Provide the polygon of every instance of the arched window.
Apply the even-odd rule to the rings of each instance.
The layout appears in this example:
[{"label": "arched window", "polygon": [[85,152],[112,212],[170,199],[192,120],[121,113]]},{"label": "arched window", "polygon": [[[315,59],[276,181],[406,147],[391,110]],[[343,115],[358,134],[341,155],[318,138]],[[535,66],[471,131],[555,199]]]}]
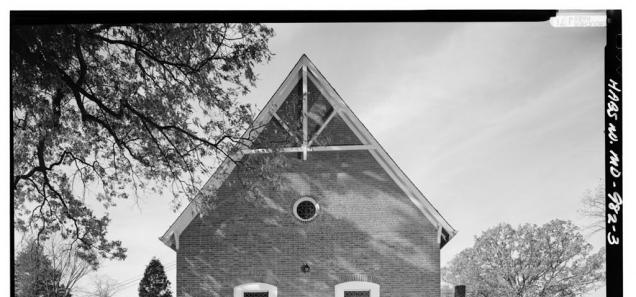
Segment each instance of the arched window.
[{"label": "arched window", "polygon": [[374,283],[361,281],[351,281],[347,282],[341,283],[335,286],[335,297],[380,297],[380,286]]},{"label": "arched window", "polygon": [[234,297],[277,297],[277,290],[276,286],[264,283],[247,283],[234,287]]}]

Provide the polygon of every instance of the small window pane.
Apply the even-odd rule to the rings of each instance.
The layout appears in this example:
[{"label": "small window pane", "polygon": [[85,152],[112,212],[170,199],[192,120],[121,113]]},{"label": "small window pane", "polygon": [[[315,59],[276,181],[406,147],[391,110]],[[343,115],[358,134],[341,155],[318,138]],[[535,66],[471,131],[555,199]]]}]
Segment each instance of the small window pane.
[{"label": "small window pane", "polygon": [[314,217],[316,213],[316,208],[314,204],[310,201],[304,201],[300,203],[299,203],[296,210],[299,217],[305,220],[306,220],[310,219]]},{"label": "small window pane", "polygon": [[246,297],[268,297],[268,292],[245,292],[243,296]]},{"label": "small window pane", "polygon": [[370,291],[345,291],[344,293],[344,297],[370,297]]}]

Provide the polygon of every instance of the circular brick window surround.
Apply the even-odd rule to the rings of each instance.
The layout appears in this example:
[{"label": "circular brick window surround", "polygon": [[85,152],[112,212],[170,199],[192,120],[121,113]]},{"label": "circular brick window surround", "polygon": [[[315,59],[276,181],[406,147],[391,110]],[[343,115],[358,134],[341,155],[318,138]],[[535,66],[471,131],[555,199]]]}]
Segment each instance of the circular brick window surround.
[{"label": "circular brick window surround", "polygon": [[316,217],[319,210],[319,206],[317,202],[313,198],[309,197],[302,197],[295,202],[292,210],[295,217],[303,222],[307,222],[312,220]]}]

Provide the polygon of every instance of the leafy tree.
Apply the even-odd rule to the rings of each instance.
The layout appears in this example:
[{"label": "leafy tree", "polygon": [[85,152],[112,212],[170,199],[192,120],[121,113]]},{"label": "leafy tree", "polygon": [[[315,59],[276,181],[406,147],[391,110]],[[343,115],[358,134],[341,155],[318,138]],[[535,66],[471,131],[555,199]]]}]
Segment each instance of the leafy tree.
[{"label": "leafy tree", "polygon": [[42,246],[37,241],[30,241],[17,255],[15,265],[14,283],[17,297],[33,297],[37,296],[46,297],[71,297],[70,291],[65,286],[60,284],[61,274],[59,270],[54,269],[50,259],[46,255]]},{"label": "leafy tree", "polygon": [[448,266],[443,269],[443,279],[450,283],[467,285],[467,296],[480,296],[484,297],[503,296],[538,297],[542,296],[559,297],[569,297],[578,296],[594,288],[604,277],[605,249],[592,254],[592,247],[579,232],[578,227],[568,221],[554,220],[541,226],[530,224],[521,225],[516,230],[508,224],[501,224],[484,232],[477,238],[473,247],[464,250],[453,259]]},{"label": "leafy tree", "polygon": [[85,202],[81,188],[101,189],[94,198],[106,208],[140,190],[171,191],[178,202],[183,197],[193,198],[200,185],[200,176],[209,176],[215,160],[231,155],[235,146],[243,141],[239,135],[252,122],[252,107],[236,102],[237,95],[245,94],[257,79],[253,66],[272,58],[267,43],[273,35],[273,29],[261,24],[81,24],[53,26],[12,26],[10,30],[11,95],[12,101],[13,170],[12,183],[15,213],[15,226],[22,231],[33,228],[43,240],[53,232],[59,232],[78,246],[81,257],[95,266],[100,258],[124,259],[126,250],[119,241],[107,238],[108,215],[98,216]]},{"label": "leafy tree", "polygon": [[163,266],[159,260],[155,258],[153,258],[148,265],[145,270],[144,275],[139,285],[139,297],[172,297],[172,293],[170,289],[170,283],[165,274]]}]

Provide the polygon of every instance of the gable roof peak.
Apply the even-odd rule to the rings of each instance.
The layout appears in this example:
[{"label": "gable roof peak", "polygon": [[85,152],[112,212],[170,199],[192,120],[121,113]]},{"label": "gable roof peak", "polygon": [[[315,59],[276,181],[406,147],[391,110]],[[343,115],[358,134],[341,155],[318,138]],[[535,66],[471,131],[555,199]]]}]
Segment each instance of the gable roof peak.
[{"label": "gable roof peak", "polygon": [[[304,52],[298,61],[274,94],[254,120],[252,126],[261,128],[249,128],[242,137],[255,140],[264,129],[265,125],[273,120],[278,121],[283,128],[293,136],[298,136],[293,134],[277,114],[278,110],[295,87],[302,81],[303,103],[303,128],[301,145],[282,149],[286,152],[295,152],[302,153],[304,160],[310,151],[320,151],[367,150],[417,208],[437,229],[440,248],[444,246],[457,232],[442,216],[399,167],[347,105],[344,101]],[[307,95],[307,87],[310,81],[332,107],[333,110],[322,126],[328,126],[330,118],[339,117],[360,141],[361,145],[344,145],[316,146],[312,145],[314,138],[309,139],[307,129],[307,111],[306,107]],[[189,224],[199,213],[195,202],[191,202],[160,239],[167,245],[176,250],[178,249],[178,237]],[[230,158],[226,158],[211,177],[205,184],[200,192],[218,188],[232,171],[236,165]],[[241,151],[239,156],[233,159],[241,158],[244,154],[261,153],[267,153],[271,151],[267,149],[250,148]]]}]

